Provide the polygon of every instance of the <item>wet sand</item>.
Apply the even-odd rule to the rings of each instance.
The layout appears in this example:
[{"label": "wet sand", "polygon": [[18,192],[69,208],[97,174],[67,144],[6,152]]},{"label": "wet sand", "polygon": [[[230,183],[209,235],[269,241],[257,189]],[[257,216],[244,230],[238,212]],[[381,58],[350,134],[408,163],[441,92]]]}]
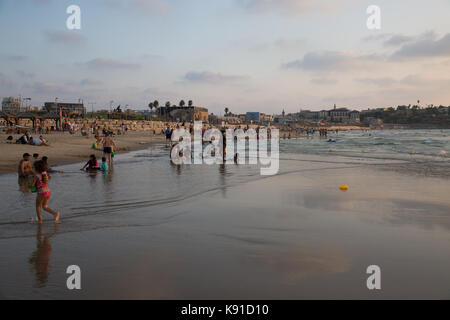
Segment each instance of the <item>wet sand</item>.
[{"label": "wet sand", "polygon": [[[0,218],[0,253],[1,295],[5,298],[54,299],[307,299],[319,298],[330,299],[450,299],[450,201],[448,194],[450,183],[449,179],[410,175],[406,171],[382,170],[400,161],[350,159],[343,157],[282,154],[280,175],[260,177],[258,168],[240,165],[210,166],[171,166],[166,157],[166,149],[150,149],[119,156],[113,173],[108,176],[63,175],[54,178],[52,190],[55,194],[52,205],[63,209],[63,222],[57,226],[49,221],[42,226],[20,222],[30,220],[34,197],[25,195],[10,200],[19,203],[8,205]],[[380,266],[382,274],[382,291],[369,291],[366,286],[366,267],[374,264]],[[82,273],[82,289],[70,291],[66,288],[66,267],[73,264],[80,266]],[[9,175],[0,177],[0,194],[12,194],[17,186],[10,186],[16,177]],[[339,191],[339,185],[344,183],[350,186],[349,192]],[[66,171],[76,170],[76,165],[66,167]]]},{"label": "wet sand", "polygon": [[[91,135],[90,137],[82,137],[80,133],[73,135],[66,133],[52,133],[44,136],[50,144],[50,147],[42,146],[7,144],[5,143],[7,135],[1,133],[0,154],[0,174],[13,172],[17,172],[18,164],[22,156],[26,152],[30,154],[38,153],[42,156],[49,156],[49,161],[52,166],[56,166],[74,163],[88,159],[90,154],[95,153],[99,158],[102,154],[101,146],[100,144],[97,151],[90,148],[96,139]],[[126,135],[121,135],[114,138],[119,148],[117,153],[133,151],[147,148],[152,145],[164,141],[162,135],[154,135],[149,132],[140,131],[136,132],[130,132]],[[15,141],[22,135],[13,135]]]}]

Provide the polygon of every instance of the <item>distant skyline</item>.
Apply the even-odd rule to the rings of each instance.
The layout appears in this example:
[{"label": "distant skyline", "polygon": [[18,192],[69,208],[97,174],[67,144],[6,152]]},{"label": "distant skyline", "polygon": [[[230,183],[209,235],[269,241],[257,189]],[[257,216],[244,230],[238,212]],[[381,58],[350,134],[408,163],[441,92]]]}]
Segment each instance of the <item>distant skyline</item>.
[{"label": "distant skyline", "polygon": [[[334,106],[361,109],[413,104],[420,100],[421,104],[450,105],[450,1],[387,0],[167,0],[0,0],[0,97],[19,96],[32,98],[31,104],[39,106],[58,97],[60,101],[75,102],[82,98],[90,111],[89,102],[96,102],[95,109],[109,109],[109,101],[134,109],[147,109],[148,103],[157,99],[162,106],[167,100],[176,105],[181,100],[193,100],[195,105],[208,107],[211,113],[221,114],[226,106],[234,113],[257,111],[268,113],[297,112],[301,109],[322,110]],[[67,30],[66,25],[66,8],[73,3],[81,7],[81,30]],[[381,7],[381,30],[368,30],[366,9],[370,4]]]}]

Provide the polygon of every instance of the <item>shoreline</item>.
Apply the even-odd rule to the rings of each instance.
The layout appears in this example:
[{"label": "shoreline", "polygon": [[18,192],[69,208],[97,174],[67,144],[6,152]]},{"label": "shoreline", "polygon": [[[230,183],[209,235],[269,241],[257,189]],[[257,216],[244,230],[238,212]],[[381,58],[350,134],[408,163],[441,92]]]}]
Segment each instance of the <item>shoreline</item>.
[{"label": "shoreline", "polygon": [[[64,165],[87,161],[90,154],[95,154],[99,159],[103,153],[100,148],[94,149],[90,148],[96,139],[92,136],[88,137],[84,137],[78,134],[72,135],[65,133],[54,133],[43,136],[50,142],[50,147],[12,144],[0,144],[0,152],[2,156],[0,159],[0,176],[17,172],[18,163],[22,158],[23,153],[28,153],[32,155],[37,152],[41,157],[45,156],[49,157],[49,162],[52,167],[56,167]],[[154,135],[153,133],[141,131],[132,131],[125,135],[117,136],[114,139],[118,146],[117,154],[121,154],[144,149],[164,142],[166,138],[162,135]],[[21,135],[14,134],[14,140],[18,139]]]}]

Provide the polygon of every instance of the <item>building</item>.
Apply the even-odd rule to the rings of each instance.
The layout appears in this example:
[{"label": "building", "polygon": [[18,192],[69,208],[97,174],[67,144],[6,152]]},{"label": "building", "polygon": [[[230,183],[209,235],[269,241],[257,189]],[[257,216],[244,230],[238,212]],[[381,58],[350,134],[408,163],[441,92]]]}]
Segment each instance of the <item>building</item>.
[{"label": "building", "polygon": [[26,111],[29,112],[37,112],[41,110],[39,107],[35,106],[28,106],[27,108],[26,106]]},{"label": "building", "polygon": [[47,112],[59,114],[60,110],[62,111],[64,117],[65,116],[69,116],[76,115],[78,116],[87,114],[86,113],[86,108],[85,108],[83,103],[63,103],[57,102],[59,103],[51,102],[47,102],[44,104],[44,108]]},{"label": "building", "polygon": [[246,115],[246,121],[249,122],[260,122],[261,115],[260,112],[247,112]]},{"label": "building", "polygon": [[[315,121],[319,120],[320,116],[320,112],[319,111],[315,111],[305,110],[304,111],[300,111],[299,116],[300,119],[309,120],[315,120]],[[326,118],[327,114],[325,117]]]},{"label": "building", "polygon": [[184,121],[188,121],[190,122],[195,121],[199,121],[208,122],[209,121],[208,116],[209,116],[207,108],[191,106],[185,106],[183,107],[174,105],[170,107],[159,107],[158,112],[161,117],[167,117],[173,120]]},{"label": "building", "polygon": [[2,110],[4,113],[11,114],[17,114],[23,111],[21,107],[21,99],[19,98],[11,97],[7,97],[2,100]]},{"label": "building", "polygon": [[360,120],[360,112],[355,110],[354,110],[350,112],[349,115],[350,120],[354,122],[358,122],[359,124]]},{"label": "building", "polygon": [[242,122],[242,121],[238,116],[232,115],[227,115],[222,118],[220,118],[228,124],[241,124]]},{"label": "building", "polygon": [[329,116],[333,122],[341,122],[350,118],[350,110],[346,108],[336,108],[335,106],[335,108],[329,111]]},{"label": "building", "polygon": [[307,110],[302,111],[297,115],[301,119],[311,121],[323,121],[340,122],[349,123],[356,122],[360,122],[360,112],[355,110],[351,111],[346,108],[338,108],[337,109],[335,105],[334,108],[330,110],[313,111]]},{"label": "building", "polygon": [[269,115],[262,113],[260,115],[260,122],[267,123],[273,122],[273,120],[274,120],[272,115]]}]

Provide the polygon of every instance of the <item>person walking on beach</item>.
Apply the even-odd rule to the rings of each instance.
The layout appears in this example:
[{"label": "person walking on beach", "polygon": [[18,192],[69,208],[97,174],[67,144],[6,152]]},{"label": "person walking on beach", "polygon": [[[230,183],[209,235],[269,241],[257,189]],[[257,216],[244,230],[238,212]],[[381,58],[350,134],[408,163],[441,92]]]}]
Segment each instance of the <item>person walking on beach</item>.
[{"label": "person walking on beach", "polygon": [[168,125],[165,131],[166,139],[166,147],[171,146],[172,144],[171,142],[172,130],[171,130],[169,125]]},{"label": "person walking on beach", "polygon": [[35,162],[35,167],[36,175],[32,182],[31,187],[36,187],[37,196],[36,199],[36,211],[38,222],[42,224],[42,218],[41,207],[47,212],[53,215],[55,223],[59,222],[60,217],[60,213],[52,209],[48,206],[50,200],[51,194],[48,184],[48,182],[52,177],[46,173],[47,168],[44,162],[42,160]]},{"label": "person walking on beach", "polygon": [[112,167],[113,158],[112,157],[112,151],[116,149],[116,145],[109,133],[106,133],[106,134],[102,142],[103,146],[103,148],[104,156],[108,159],[109,167]]}]

